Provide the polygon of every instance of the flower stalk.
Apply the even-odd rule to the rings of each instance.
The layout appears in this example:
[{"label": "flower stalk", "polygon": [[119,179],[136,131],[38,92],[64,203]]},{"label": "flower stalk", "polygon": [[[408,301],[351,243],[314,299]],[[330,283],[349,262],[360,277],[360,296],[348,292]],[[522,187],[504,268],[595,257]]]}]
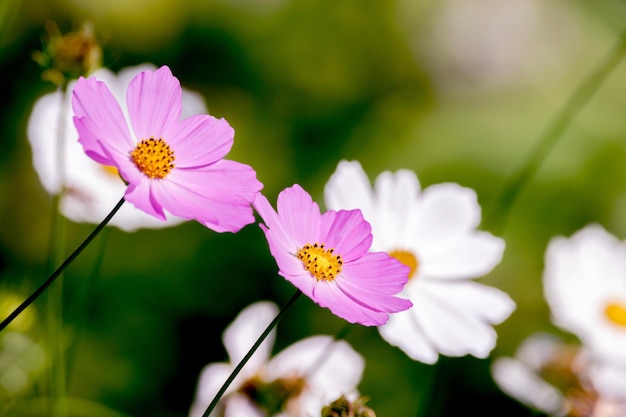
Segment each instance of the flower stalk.
[{"label": "flower stalk", "polygon": [[204,411],[203,417],[209,417],[211,413],[215,408],[222,397],[230,385],[252,356],[270,333],[273,329],[302,294],[301,290],[297,290],[291,298],[283,307],[276,316],[259,337],[257,340],[231,373],[215,396],[205,412]]},{"label": "flower stalk", "polygon": [[125,200],[122,197],[120,200],[112,210],[105,218],[92,232],[64,262],[49,276],[47,280],[43,283],[21,304],[5,319],[0,324],[0,332],[4,330],[15,318],[33,302],[49,287],[95,238],[122,206]]},{"label": "flower stalk", "polygon": [[617,43],[591,73],[578,87],[572,94],[561,110],[554,117],[540,137],[525,164],[507,181],[501,194],[492,211],[488,224],[491,230],[498,232],[504,229],[511,208],[525,187],[535,175],[544,161],[573,120],[599,89],[603,83],[623,59],[626,52],[626,29],[621,33]]}]

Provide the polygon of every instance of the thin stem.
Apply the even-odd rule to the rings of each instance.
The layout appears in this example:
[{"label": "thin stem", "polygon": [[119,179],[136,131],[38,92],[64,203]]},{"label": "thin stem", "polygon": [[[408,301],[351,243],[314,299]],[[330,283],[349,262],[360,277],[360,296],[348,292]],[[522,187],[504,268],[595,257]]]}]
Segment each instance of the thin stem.
[{"label": "thin stem", "polygon": [[105,218],[72,254],[58,267],[56,271],[19,306],[4,320],[0,324],[0,332],[6,328],[14,319],[36,299],[51,285],[54,281],[74,260],[91,242],[108,223],[121,207],[125,201],[123,197]]},{"label": "thin stem", "polygon": [[562,109],[554,117],[540,137],[530,155],[526,164],[515,174],[510,179],[505,185],[504,189],[489,218],[490,228],[496,232],[503,230],[509,211],[528,182],[532,179],[548,155],[567,128],[571,125],[572,121],[584,106],[593,96],[612,71],[616,68],[626,53],[626,31],[621,34],[618,42],[600,63],[573,93]]},{"label": "thin stem", "polygon": [[215,396],[205,412],[204,411],[203,417],[208,417],[214,409],[232,382],[265,339],[286,313],[302,294],[301,290],[297,290],[290,300],[286,303],[277,315],[258,338],[251,348],[235,368]]}]

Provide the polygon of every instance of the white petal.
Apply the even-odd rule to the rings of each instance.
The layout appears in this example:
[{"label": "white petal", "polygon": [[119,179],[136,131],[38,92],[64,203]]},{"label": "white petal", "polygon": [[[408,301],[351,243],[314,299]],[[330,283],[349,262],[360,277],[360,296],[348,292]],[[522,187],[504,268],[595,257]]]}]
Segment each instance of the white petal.
[{"label": "white petal", "polygon": [[[200,375],[195,397],[190,410],[189,417],[202,417],[207,408],[234,368],[228,364],[222,363],[216,363],[205,366]],[[231,392],[234,388],[232,384],[227,392]],[[213,416],[217,413],[213,412],[210,416]]]},{"label": "white petal", "polygon": [[374,195],[368,178],[358,161],[347,161],[343,160],[339,162],[336,170],[325,185],[324,192],[325,205],[328,210],[345,210],[360,209],[365,219],[371,223],[375,220],[374,201]]},{"label": "white petal", "polygon": [[[223,335],[223,342],[233,366],[239,363],[269,324],[278,313],[278,308],[274,303],[262,301],[254,303],[242,310],[233,322],[228,326]],[[275,328],[268,336],[248,362],[240,374],[249,375],[258,371],[268,359],[271,353],[275,338]]]},{"label": "white petal", "polygon": [[468,354],[482,358],[486,357],[495,345],[497,335],[491,323],[498,323],[511,313],[515,305],[508,296],[497,289],[472,282],[441,283],[429,282],[424,282],[420,285],[412,286],[408,292],[414,305],[413,310],[414,317],[430,341],[439,352],[448,356],[460,356]]},{"label": "white petal", "polygon": [[420,207],[416,215],[418,219],[418,233],[415,237],[421,250],[429,248],[435,249],[474,229],[479,225],[481,217],[481,210],[474,190],[451,183],[432,185],[423,191]]},{"label": "white petal", "polygon": [[595,361],[591,367],[589,372],[591,380],[595,389],[608,398],[621,400],[625,402],[624,406],[626,406],[626,363],[603,362]]},{"label": "white petal", "polygon": [[423,275],[423,279],[467,279],[476,278],[487,274],[501,261],[505,245],[503,239],[495,237],[486,232],[475,231],[450,239],[445,245],[429,248],[421,246],[418,256],[420,262],[419,273]]},{"label": "white petal", "polygon": [[385,171],[378,176],[375,183],[376,197],[376,227],[373,231],[376,249],[377,250],[408,249],[412,247],[416,235],[417,215],[420,199],[420,184],[416,176],[412,171],[400,170],[395,173]]},{"label": "white petal", "polygon": [[227,399],[224,412],[224,417],[265,417],[266,413],[254,405],[247,397],[240,395],[233,395]]},{"label": "white petal", "polygon": [[414,360],[429,364],[433,364],[437,362],[438,358],[438,353],[430,343],[414,316],[413,308],[399,313],[391,314],[388,321],[385,325],[378,327],[379,332],[383,338],[390,344],[399,348]]},{"label": "white petal", "polygon": [[563,397],[557,389],[550,385],[540,378],[520,361],[510,358],[498,358],[492,365],[492,374],[495,381],[504,392],[526,405],[552,415],[560,415],[565,406]]},{"label": "white petal", "polygon": [[61,91],[55,91],[54,93],[46,94],[36,101],[28,121],[27,135],[33,154],[33,165],[45,190],[50,194],[57,194],[62,190],[61,176],[57,166],[59,160],[58,155],[58,144],[60,139],[64,144],[68,139],[66,134],[62,138],[58,138],[59,128],[59,115],[61,111],[68,111],[67,117],[62,119],[66,129],[73,129],[70,116],[68,103],[63,103],[63,95]]}]

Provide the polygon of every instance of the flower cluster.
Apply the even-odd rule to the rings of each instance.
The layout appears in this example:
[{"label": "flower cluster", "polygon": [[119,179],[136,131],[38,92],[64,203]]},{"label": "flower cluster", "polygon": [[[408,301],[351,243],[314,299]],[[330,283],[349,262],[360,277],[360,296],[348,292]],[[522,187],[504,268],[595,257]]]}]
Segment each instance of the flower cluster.
[{"label": "flower cluster", "polygon": [[[60,91],[42,97],[33,108],[28,131],[35,168],[46,191],[59,197],[59,212],[73,221],[98,223],[121,197],[110,224],[128,232],[145,227],[172,226],[191,219],[216,232],[236,232],[254,221],[254,211],[261,217],[260,227],[278,267],[278,273],[297,288],[294,302],[301,293],[346,322],[377,327],[383,339],[404,351],[412,359],[433,365],[441,354],[451,356],[473,355],[484,359],[496,345],[495,326],[508,318],[516,304],[502,291],[473,281],[489,273],[502,259],[504,240],[478,229],[482,217],[474,190],[454,184],[438,184],[423,190],[412,171],[384,172],[376,179],[373,190],[359,162],[341,161],[325,187],[325,212],[298,183],[279,192],[275,209],[261,190],[263,186],[250,166],[225,159],[234,142],[234,130],[226,120],[209,116],[200,96],[183,89],[168,67],[141,66],[122,70],[117,76],[104,68],[68,84],[69,96]],[[258,302],[244,309],[222,335],[229,363],[212,363],[202,370],[189,416],[316,416],[375,416],[357,390],[366,361],[346,341],[319,335],[299,340],[276,355],[271,355],[276,323],[283,313],[272,302]],[[122,201],[131,203],[115,213]]]}]

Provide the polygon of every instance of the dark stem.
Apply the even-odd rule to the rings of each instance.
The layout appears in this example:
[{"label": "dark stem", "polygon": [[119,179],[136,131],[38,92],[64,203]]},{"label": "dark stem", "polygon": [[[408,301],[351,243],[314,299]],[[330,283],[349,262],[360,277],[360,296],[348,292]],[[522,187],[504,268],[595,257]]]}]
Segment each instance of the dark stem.
[{"label": "dark stem", "polygon": [[277,315],[262,333],[254,344],[232,372],[215,396],[205,412],[204,411],[203,417],[208,417],[215,408],[222,397],[232,382],[265,339],[286,313],[302,294],[301,290],[297,290],[290,300],[286,303]]},{"label": "dark stem", "polygon": [[55,280],[91,242],[108,223],[121,207],[125,201],[123,197],[107,216],[82,243],[57,269],[49,278],[4,320],[0,324],[0,332],[4,330],[15,318],[44,292]]}]

